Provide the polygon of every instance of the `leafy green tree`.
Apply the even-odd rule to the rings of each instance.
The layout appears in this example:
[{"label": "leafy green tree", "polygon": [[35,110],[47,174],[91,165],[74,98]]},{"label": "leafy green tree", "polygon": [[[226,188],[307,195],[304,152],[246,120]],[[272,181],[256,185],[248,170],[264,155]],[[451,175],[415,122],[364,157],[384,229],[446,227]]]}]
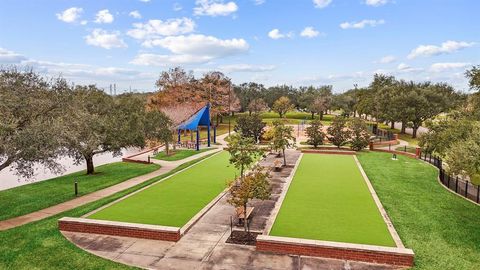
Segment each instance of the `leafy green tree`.
[{"label": "leafy green tree", "polygon": [[452,143],[451,147],[445,156],[444,160],[448,166],[446,168],[449,173],[456,175],[467,176],[472,182],[476,184],[480,184],[480,133],[477,128],[466,141],[456,141]]},{"label": "leafy green tree", "polygon": [[338,116],[333,119],[332,124],[328,127],[327,132],[327,136],[329,140],[333,144],[339,148],[347,143],[350,137],[350,132],[347,128],[346,124],[347,122],[345,117]]},{"label": "leafy green tree", "polygon": [[283,118],[287,112],[293,109],[293,105],[291,103],[289,98],[284,96],[282,96],[278,100],[277,99],[273,105],[273,110],[279,114],[280,118]]},{"label": "leafy green tree", "polygon": [[67,154],[73,158],[77,164],[85,160],[87,167],[87,174],[94,174],[94,168],[93,157],[98,154],[102,153],[111,152],[115,156],[121,155],[121,149],[128,147],[143,147],[145,143],[144,120],[145,102],[127,95],[121,95],[115,99],[93,85],[89,86],[77,86],[73,92],[68,112],[65,116],[64,145]]},{"label": "leafy green tree", "polygon": [[307,143],[314,146],[316,149],[319,145],[323,145],[325,137],[326,136],[323,130],[323,126],[321,121],[319,120],[313,120],[310,122],[310,126],[309,126],[305,129],[307,137],[308,137]]},{"label": "leafy green tree", "polygon": [[350,141],[349,139],[351,149],[355,151],[359,151],[367,147],[369,143],[370,136],[366,123],[362,119],[358,118],[353,118],[348,121],[348,122],[347,126],[350,131]]},{"label": "leafy green tree", "polygon": [[[246,218],[247,208],[248,202],[253,199],[266,200],[270,198],[271,194],[270,182],[268,180],[269,173],[259,166],[255,166],[251,172],[246,174],[245,177],[240,177],[236,179],[229,184],[229,190],[230,196],[227,201],[232,205],[236,207],[242,207],[244,215]],[[246,219],[244,223],[244,229],[246,233],[248,226]]]},{"label": "leafy green tree", "polygon": [[292,126],[286,126],[281,120],[277,120],[272,123],[273,124],[272,133],[272,147],[274,150],[281,151],[284,161],[284,166],[287,165],[286,161],[285,150],[290,147],[294,147],[296,139],[294,135],[294,131]]},{"label": "leafy green tree", "polygon": [[249,137],[245,137],[237,133],[231,135],[226,139],[228,144],[228,152],[230,153],[230,157],[229,162],[235,166],[235,168],[240,169],[240,177],[243,178],[244,176],[245,170],[249,169],[253,164],[258,156],[262,155],[263,153],[255,144],[253,139]]},{"label": "leafy green tree", "polygon": [[470,88],[475,90],[480,91],[480,64],[479,66],[475,66],[473,67],[469,70],[467,70],[465,74],[468,80],[469,80],[469,84]]},{"label": "leafy green tree", "polygon": [[165,147],[165,152],[168,156],[170,153],[170,144],[175,142],[175,138],[173,132],[174,128],[172,122],[163,112],[156,110],[152,110],[145,113],[145,125],[144,130],[145,128],[146,139],[151,141],[164,143]]},{"label": "leafy green tree", "polygon": [[27,178],[34,176],[34,164],[40,164],[55,173],[59,173],[62,169],[61,165],[56,161],[61,144],[62,123],[59,118],[64,114],[65,103],[69,87],[64,79],[48,80],[31,70],[21,71],[14,68],[0,70],[0,171],[8,167],[12,168],[17,174]]},{"label": "leafy green tree", "polygon": [[261,84],[259,84],[254,82],[250,82],[248,83],[243,83],[234,87],[234,90],[236,95],[239,99],[240,104],[241,108],[241,111],[249,111],[250,113],[253,111],[255,112],[250,106],[254,100],[261,99],[262,95],[262,94],[265,90],[265,87]]},{"label": "leafy green tree", "polygon": [[234,127],[234,131],[242,135],[243,136],[253,138],[254,142],[258,142],[261,136],[263,135],[266,124],[262,121],[261,117],[257,114],[252,114],[254,115],[242,115],[237,118],[236,122],[236,126]]}]

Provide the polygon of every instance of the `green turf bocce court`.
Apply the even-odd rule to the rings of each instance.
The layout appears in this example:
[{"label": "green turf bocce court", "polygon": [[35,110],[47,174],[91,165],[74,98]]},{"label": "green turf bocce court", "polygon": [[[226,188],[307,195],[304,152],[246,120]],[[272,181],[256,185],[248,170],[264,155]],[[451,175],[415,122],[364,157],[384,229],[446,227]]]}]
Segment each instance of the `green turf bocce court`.
[{"label": "green turf bocce court", "polygon": [[176,227],[182,227],[227,187],[227,182],[233,179],[238,172],[233,166],[229,164],[229,156],[228,152],[224,151],[210,157],[175,175],[113,204],[87,217],[91,219],[125,222]]},{"label": "green turf bocce court", "polygon": [[277,236],[359,244],[364,244],[391,247],[396,247],[395,243],[381,214],[355,161],[354,156],[344,155],[303,154],[299,164],[269,235]]}]

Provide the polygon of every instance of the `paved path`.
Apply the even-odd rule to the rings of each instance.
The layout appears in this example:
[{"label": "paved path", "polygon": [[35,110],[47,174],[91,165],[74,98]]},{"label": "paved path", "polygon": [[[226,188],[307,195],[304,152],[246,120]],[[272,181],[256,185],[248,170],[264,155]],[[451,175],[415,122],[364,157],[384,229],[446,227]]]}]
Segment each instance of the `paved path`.
[{"label": "paved path", "polygon": [[[360,269],[382,270],[392,268],[387,266],[347,261],[300,256],[281,255],[259,252],[252,246],[230,244],[226,243],[230,233],[230,217],[234,215],[234,208],[227,203],[227,195],[218,202],[177,242],[171,242],[81,233],[62,232],[67,238],[81,248],[96,255],[125,264],[148,269],[347,269],[351,270]],[[266,221],[272,214],[273,207],[279,196],[279,192],[293,168],[287,168],[272,176],[272,182],[278,191],[273,194],[272,199],[264,202],[253,202],[255,209],[252,226],[257,231],[262,231],[266,225]],[[288,164],[294,164],[301,154],[297,151],[289,150],[287,154]],[[268,155],[265,165],[273,163],[276,155]],[[256,209],[262,209],[258,213]]]},{"label": "paved path", "polygon": [[[80,206],[109,196],[132,187],[169,172],[182,164],[222,150],[218,148],[211,151],[207,151],[178,161],[169,161],[151,160],[158,164],[162,165],[160,169],[150,173],[129,179],[120,183],[98,191],[70,200],[44,209],[21,216],[6,220],[0,221],[0,231],[20,226],[31,222],[40,220]],[[223,145],[225,145],[224,138],[228,135],[226,134],[217,137],[217,141]]]}]

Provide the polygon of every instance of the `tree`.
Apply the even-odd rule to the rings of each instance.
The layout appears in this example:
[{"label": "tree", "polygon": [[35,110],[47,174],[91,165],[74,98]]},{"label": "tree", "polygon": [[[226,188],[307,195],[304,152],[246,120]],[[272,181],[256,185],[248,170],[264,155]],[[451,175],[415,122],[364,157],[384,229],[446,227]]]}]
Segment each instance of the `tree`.
[{"label": "tree", "polygon": [[480,64],[479,66],[475,66],[473,67],[469,70],[467,70],[465,74],[466,76],[469,80],[469,85],[471,89],[475,90],[480,91]]},{"label": "tree", "polygon": [[156,142],[162,142],[165,146],[165,151],[166,155],[169,155],[170,143],[175,142],[175,137],[174,139],[173,132],[174,128],[173,127],[172,122],[163,112],[156,110],[152,110],[145,113],[145,129],[146,139]]},{"label": "tree", "polygon": [[236,133],[231,135],[226,139],[228,144],[228,152],[230,153],[230,157],[229,162],[235,166],[235,168],[240,169],[240,177],[243,178],[244,176],[245,170],[249,169],[255,161],[257,157],[264,153],[255,145],[255,144],[252,138],[243,136]]},{"label": "tree", "polygon": [[243,112],[248,110],[250,114],[254,110],[251,109],[250,106],[254,100],[261,99],[261,94],[265,91],[265,87],[261,84],[259,84],[254,82],[251,82],[247,83],[243,83],[234,87],[234,89],[235,93],[239,100],[241,109]]},{"label": "tree", "polygon": [[64,146],[67,154],[73,158],[76,164],[80,164],[83,159],[87,165],[87,174],[94,174],[93,156],[102,153],[110,152],[115,156],[121,155],[121,149],[128,147],[142,147],[145,145],[144,120],[145,105],[143,101],[139,99],[133,98],[129,95],[124,95],[114,98],[108,95],[93,85],[88,86],[77,86],[73,92],[69,106],[69,112],[65,115]]},{"label": "tree", "polygon": [[473,134],[466,140],[462,141],[457,141],[453,142],[451,148],[445,156],[444,160],[447,164],[446,168],[449,173],[456,175],[467,176],[473,183],[480,184],[480,132],[478,132],[478,125],[477,128]]},{"label": "tree", "polygon": [[228,202],[234,206],[243,208],[243,212],[245,216],[244,229],[247,233],[247,223],[246,219],[247,207],[248,202],[252,199],[256,199],[265,200],[269,199],[271,195],[270,189],[270,184],[268,180],[269,173],[259,166],[256,166],[253,170],[244,177],[240,177],[230,183],[229,187],[230,198],[229,196]]},{"label": "tree", "polygon": [[339,148],[347,143],[350,137],[350,132],[346,127],[346,120],[344,117],[338,116],[333,119],[333,120],[331,124],[327,129],[328,133],[328,138],[332,143],[333,144]]},{"label": "tree", "polygon": [[288,97],[282,96],[278,100],[277,99],[273,105],[273,110],[279,114],[280,118],[283,118],[287,112],[293,109],[293,107]]},{"label": "tree", "polygon": [[287,166],[285,152],[286,148],[293,147],[295,144],[296,137],[293,135],[294,131],[292,126],[286,126],[283,122],[279,120],[275,120],[272,124],[273,124],[272,133],[272,147],[274,150],[281,151],[284,161],[284,166]]},{"label": "tree", "polygon": [[245,137],[249,137],[253,139],[255,141],[253,142],[258,142],[260,138],[264,132],[264,129],[266,125],[258,114],[254,114],[252,115],[242,115],[237,118],[236,122],[236,126],[234,127],[234,131],[240,134]]},{"label": "tree", "polygon": [[314,146],[316,149],[318,145],[322,145],[324,141],[326,135],[323,131],[323,126],[320,120],[312,120],[309,126],[305,129],[308,138],[307,143]]},{"label": "tree", "polygon": [[353,118],[348,121],[348,127],[350,131],[350,141],[349,139],[351,149],[355,151],[359,151],[363,149],[368,146],[370,137],[366,123],[362,119],[358,118]]},{"label": "tree", "polygon": [[61,144],[62,123],[60,118],[64,113],[65,102],[68,90],[68,85],[64,79],[48,80],[30,70],[22,71],[13,68],[0,70],[0,171],[8,167],[12,168],[17,174],[28,178],[34,175],[34,165],[38,163],[55,173],[59,173],[63,169],[56,160]]},{"label": "tree", "polygon": [[268,107],[264,100],[262,98],[258,98],[253,100],[249,103],[248,108],[249,114],[254,113],[259,113],[268,109]]}]

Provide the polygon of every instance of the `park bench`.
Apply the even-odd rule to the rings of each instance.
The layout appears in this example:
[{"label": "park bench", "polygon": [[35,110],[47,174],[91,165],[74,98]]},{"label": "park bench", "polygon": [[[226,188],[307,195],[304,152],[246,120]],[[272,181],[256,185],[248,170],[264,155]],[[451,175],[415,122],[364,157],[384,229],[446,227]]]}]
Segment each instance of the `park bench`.
[{"label": "park bench", "polygon": [[239,223],[241,226],[246,219],[247,221],[250,217],[254,209],[254,207],[247,207],[246,214],[246,216],[244,212],[244,208],[242,207],[237,207],[236,210],[236,214],[239,221]]}]

